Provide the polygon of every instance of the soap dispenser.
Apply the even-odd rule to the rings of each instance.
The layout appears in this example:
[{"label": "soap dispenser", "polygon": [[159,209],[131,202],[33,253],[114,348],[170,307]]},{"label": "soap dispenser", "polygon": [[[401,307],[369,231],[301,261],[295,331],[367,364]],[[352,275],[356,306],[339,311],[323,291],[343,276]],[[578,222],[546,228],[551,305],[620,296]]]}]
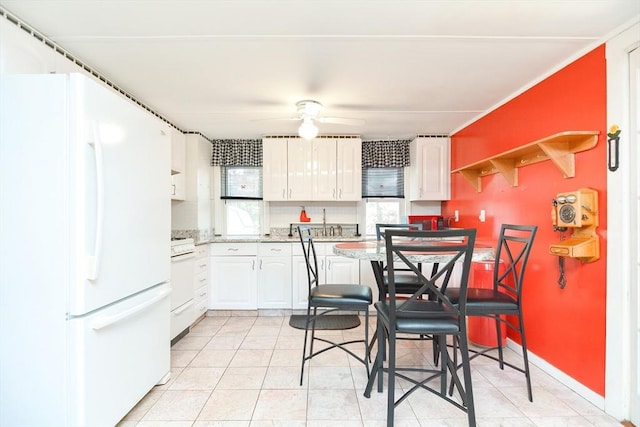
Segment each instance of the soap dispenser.
[{"label": "soap dispenser", "polygon": [[300,222],[310,222],[310,218],[307,215],[304,206],[301,206],[300,218]]}]

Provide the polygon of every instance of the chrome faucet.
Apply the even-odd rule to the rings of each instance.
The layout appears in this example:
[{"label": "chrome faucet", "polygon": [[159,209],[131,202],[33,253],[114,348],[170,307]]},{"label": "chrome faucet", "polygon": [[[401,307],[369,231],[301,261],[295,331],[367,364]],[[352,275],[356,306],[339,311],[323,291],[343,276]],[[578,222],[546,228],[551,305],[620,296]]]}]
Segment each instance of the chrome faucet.
[{"label": "chrome faucet", "polygon": [[323,223],[323,233],[322,233],[325,238],[327,236],[326,221],[326,210],[327,209],[323,208],[323,219],[322,217]]}]

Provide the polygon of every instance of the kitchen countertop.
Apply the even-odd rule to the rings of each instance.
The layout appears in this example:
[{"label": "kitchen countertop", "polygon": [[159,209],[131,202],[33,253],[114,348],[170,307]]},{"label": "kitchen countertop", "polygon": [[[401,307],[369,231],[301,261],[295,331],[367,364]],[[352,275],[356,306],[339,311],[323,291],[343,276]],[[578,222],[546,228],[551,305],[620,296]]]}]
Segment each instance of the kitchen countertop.
[{"label": "kitchen countertop", "polygon": [[[207,243],[255,243],[253,242],[262,243],[299,243],[299,239],[297,236],[293,237],[278,235],[280,236],[263,235],[265,236],[215,236]],[[354,242],[367,240],[365,236],[361,236],[357,237],[353,236],[319,236],[313,238],[315,242]]]}]

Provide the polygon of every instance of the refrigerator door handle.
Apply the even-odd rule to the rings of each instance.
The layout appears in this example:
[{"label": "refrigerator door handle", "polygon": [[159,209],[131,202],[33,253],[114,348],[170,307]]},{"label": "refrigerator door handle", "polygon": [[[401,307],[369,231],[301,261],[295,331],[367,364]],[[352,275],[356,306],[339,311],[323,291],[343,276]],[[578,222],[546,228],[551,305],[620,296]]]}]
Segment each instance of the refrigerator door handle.
[{"label": "refrigerator door handle", "polygon": [[93,281],[97,280],[99,272],[102,250],[104,212],[104,166],[102,142],[97,121],[92,121],[92,125],[94,140],[88,144],[94,148],[95,154],[96,178],[96,222],[94,248],[93,255],[87,255],[87,279]]},{"label": "refrigerator door handle", "polygon": [[163,290],[163,291],[154,297],[144,302],[112,316],[101,316],[94,320],[91,325],[92,329],[98,331],[121,321],[138,313],[155,304],[168,296],[171,292],[171,288]]}]

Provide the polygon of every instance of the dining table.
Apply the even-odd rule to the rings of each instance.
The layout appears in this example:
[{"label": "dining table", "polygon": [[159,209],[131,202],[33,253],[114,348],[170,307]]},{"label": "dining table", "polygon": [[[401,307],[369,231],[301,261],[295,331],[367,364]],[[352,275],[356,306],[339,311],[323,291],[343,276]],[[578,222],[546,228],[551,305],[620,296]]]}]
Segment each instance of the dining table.
[{"label": "dining table", "polygon": [[[384,240],[365,240],[354,242],[343,242],[335,244],[333,248],[334,254],[354,259],[370,261],[381,299],[384,294],[384,264],[386,261],[386,249]],[[484,262],[494,260],[495,254],[494,246],[489,243],[476,241],[473,252],[472,258],[472,262]],[[409,260],[416,263],[429,264],[436,265],[441,262],[446,262],[451,257],[441,253],[437,254],[426,252],[422,253],[413,253],[407,257]],[[433,240],[433,245],[446,244],[447,240]]]}]

